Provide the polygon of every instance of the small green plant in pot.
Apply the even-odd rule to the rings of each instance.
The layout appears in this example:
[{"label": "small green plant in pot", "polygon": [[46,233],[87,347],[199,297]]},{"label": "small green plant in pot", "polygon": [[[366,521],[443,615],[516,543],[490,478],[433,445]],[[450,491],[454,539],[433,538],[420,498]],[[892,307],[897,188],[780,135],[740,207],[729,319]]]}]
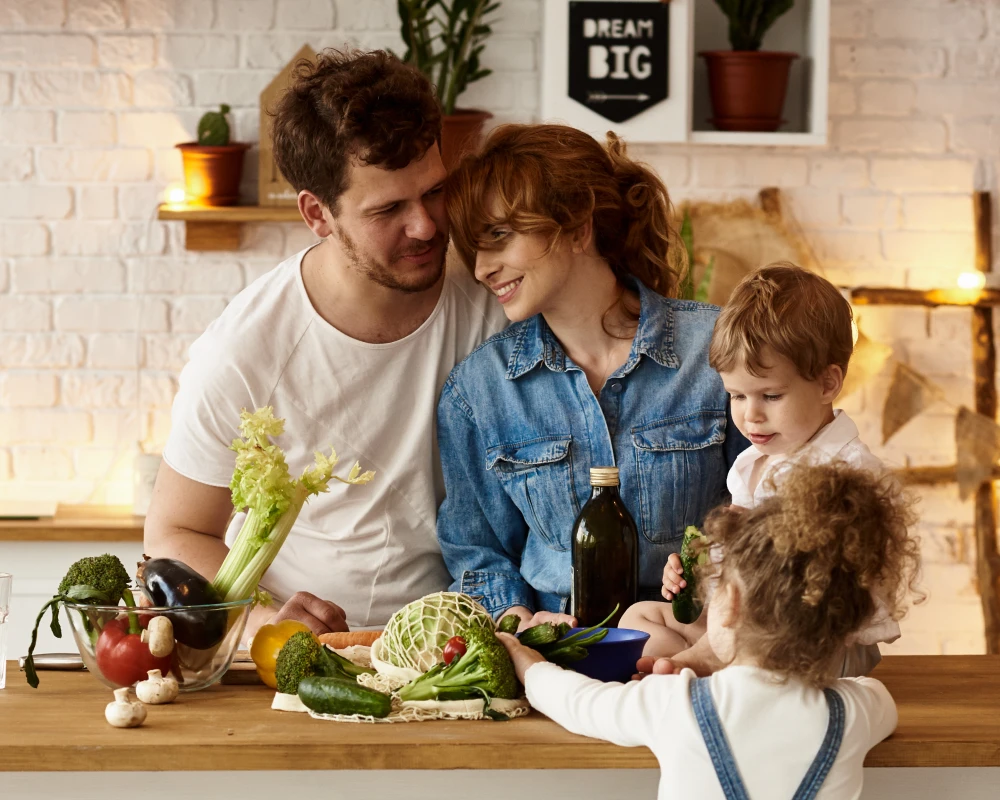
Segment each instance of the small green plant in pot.
[{"label": "small green plant in pot", "polygon": [[231,142],[229,124],[226,116],[231,109],[228,105],[222,104],[218,111],[208,112],[201,117],[197,129],[197,140],[176,145],[182,155],[185,184],[186,202],[191,205],[210,206],[225,206],[238,204],[239,188],[242,175],[244,154],[250,147],[249,143]]},{"label": "small green plant in pot", "polygon": [[776,131],[783,122],[781,116],[787,90],[791,61],[798,57],[796,53],[760,50],[763,37],[775,22],[794,6],[794,0],[714,0],[727,18],[731,51],[706,51],[699,54],[706,60],[713,113],[712,124],[719,130],[742,131]]},{"label": "small green plant in pot", "polygon": [[401,59],[418,68],[434,86],[442,109],[441,151],[445,166],[450,169],[462,153],[478,139],[485,121],[493,115],[485,111],[457,108],[456,103],[469,84],[491,75],[491,70],[482,68],[480,59],[492,30],[490,26],[491,16],[500,6],[499,0],[396,0],[401,24],[401,34],[407,49]]}]

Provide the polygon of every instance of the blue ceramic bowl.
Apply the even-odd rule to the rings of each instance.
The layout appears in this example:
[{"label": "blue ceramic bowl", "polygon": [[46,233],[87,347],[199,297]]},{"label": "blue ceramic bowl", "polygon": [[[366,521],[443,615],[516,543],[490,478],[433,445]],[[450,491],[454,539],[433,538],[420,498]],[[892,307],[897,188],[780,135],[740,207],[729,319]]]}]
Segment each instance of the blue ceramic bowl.
[{"label": "blue ceramic bowl", "polygon": [[[584,660],[567,665],[581,674],[606,682],[611,681],[628,682],[636,671],[636,663],[641,656],[645,644],[649,637],[648,633],[631,629],[609,628],[608,634],[602,641],[588,646],[588,655]],[[573,628],[569,633],[576,633],[580,628]]]}]

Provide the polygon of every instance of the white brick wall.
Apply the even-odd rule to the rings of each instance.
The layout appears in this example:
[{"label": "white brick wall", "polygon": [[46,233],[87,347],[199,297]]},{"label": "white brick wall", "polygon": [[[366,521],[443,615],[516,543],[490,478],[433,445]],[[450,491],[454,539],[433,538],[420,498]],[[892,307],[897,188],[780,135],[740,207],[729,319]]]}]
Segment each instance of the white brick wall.
[{"label": "white brick wall", "polygon": [[[235,293],[313,239],[303,225],[245,225],[239,252],[216,254],[187,253],[180,224],[155,222],[155,206],[167,184],[182,179],[175,143],[192,137],[200,113],[228,101],[238,137],[257,141],[257,93],[302,44],[401,47],[394,0],[3,0],[0,4],[0,496],[100,501],[108,484],[121,483],[122,456],[137,438],[156,449],[169,432],[169,403],[190,344]],[[674,199],[752,197],[762,185],[778,185],[830,278],[841,282],[922,286],[945,285],[972,263],[970,192],[976,187],[996,190],[1000,166],[1000,8],[994,0],[832,0],[829,146],[823,149],[637,145],[632,150],[662,173]],[[982,621],[974,584],[971,504],[959,502],[954,486],[923,491],[921,511],[929,600],[907,619],[897,652],[982,651]],[[972,402],[968,312],[863,308],[862,329],[942,385],[951,403]],[[505,0],[484,60],[495,74],[471,88],[461,102],[491,109],[497,120],[534,119],[538,111],[541,0]],[[876,451],[895,464],[946,464],[954,461],[951,412],[943,405],[910,424],[888,446],[880,447],[880,410],[888,382],[882,378],[844,401]]]}]

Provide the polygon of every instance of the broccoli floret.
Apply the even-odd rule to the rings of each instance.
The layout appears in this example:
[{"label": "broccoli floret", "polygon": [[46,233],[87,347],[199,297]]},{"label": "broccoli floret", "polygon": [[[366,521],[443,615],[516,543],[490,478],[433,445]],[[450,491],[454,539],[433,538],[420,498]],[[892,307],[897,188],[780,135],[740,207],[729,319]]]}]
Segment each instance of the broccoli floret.
[{"label": "broccoli floret", "polygon": [[58,589],[58,594],[65,595],[72,586],[86,586],[96,590],[102,595],[101,602],[110,605],[117,605],[129,589],[130,577],[126,569],[116,555],[105,554],[100,556],[83,558],[72,564],[60,583]]},{"label": "broccoli floret", "polygon": [[520,695],[519,685],[513,665],[506,649],[492,631],[477,627],[468,627],[461,634],[466,643],[466,652],[449,665],[439,664],[401,689],[399,693],[400,699],[406,701],[468,699],[482,697],[488,700],[492,698],[515,699]]},{"label": "broccoli floret", "polygon": [[336,677],[354,681],[360,673],[373,673],[373,670],[360,667],[324,646],[308,631],[301,631],[292,635],[282,647],[276,659],[275,672],[277,692],[296,695],[300,681],[304,678],[312,676],[325,677]]}]

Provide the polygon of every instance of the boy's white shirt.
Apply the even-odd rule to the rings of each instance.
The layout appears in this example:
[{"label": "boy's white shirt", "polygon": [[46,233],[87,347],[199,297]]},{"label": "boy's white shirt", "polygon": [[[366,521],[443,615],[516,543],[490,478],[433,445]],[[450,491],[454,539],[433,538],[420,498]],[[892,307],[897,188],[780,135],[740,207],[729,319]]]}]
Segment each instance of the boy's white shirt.
[{"label": "boy's white shirt", "polygon": [[[746,508],[753,508],[775,493],[775,483],[780,482],[780,468],[799,461],[831,461],[838,458],[853,467],[868,471],[877,476],[885,474],[885,465],[860,439],[858,428],[845,411],[838,409],[834,411],[834,420],[826,425],[803,447],[791,454],[769,458],[752,493],[749,484],[755,464],[767,456],[752,444],[737,457],[727,477],[727,487],[732,497],[732,504]],[[901,634],[898,622],[891,619],[883,602],[876,593],[876,611],[869,625],[852,637],[850,642],[865,645],[896,641]]]},{"label": "boy's white shirt", "polygon": [[[659,800],[686,797],[702,800],[724,800],[724,795],[690,704],[690,683],[696,675],[687,668],[678,675],[654,675],[626,684],[599,682],[549,663],[535,663],[524,676],[527,696],[532,705],[571,732],[627,746],[648,746],[661,766]],[[778,684],[773,673],[751,666],[730,666],[710,676],[712,697],[749,796],[760,798],[791,798],[821,746],[828,724],[828,706],[823,692],[796,680]],[[832,684],[845,702],[845,730],[840,750],[818,794],[816,800],[853,800],[861,795],[866,752],[894,731],[898,719],[894,702],[882,683],[872,678],[844,678]]]}]

